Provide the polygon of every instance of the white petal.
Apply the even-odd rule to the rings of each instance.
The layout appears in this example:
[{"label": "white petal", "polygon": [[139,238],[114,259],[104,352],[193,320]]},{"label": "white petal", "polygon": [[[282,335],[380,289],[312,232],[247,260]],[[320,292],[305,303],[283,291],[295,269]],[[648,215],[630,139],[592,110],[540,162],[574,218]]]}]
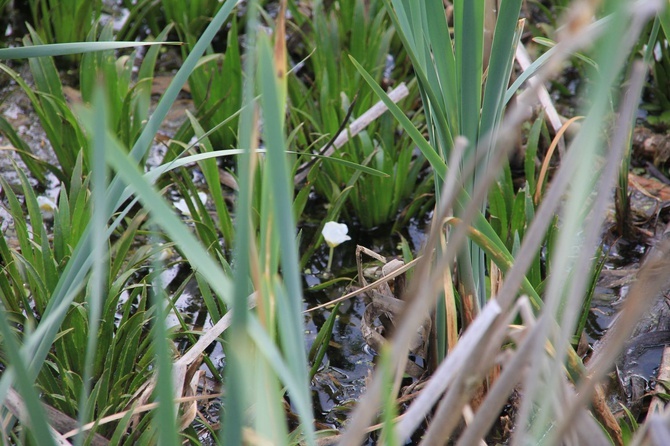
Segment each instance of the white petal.
[{"label": "white petal", "polygon": [[333,248],[346,241],[352,239],[347,235],[348,231],[348,228],[346,224],[342,224],[332,221],[325,223],[322,234],[326,242],[329,246]]},{"label": "white petal", "polygon": [[191,213],[184,199],[183,198],[174,203],[174,206],[183,214],[187,216],[191,216]]},{"label": "white petal", "polygon": [[[174,203],[174,205],[180,212],[186,216],[191,216],[191,213],[184,199],[183,198]],[[199,199],[203,205],[207,205],[206,204],[208,200],[208,195],[204,192],[198,192],[197,194]]]},{"label": "white petal", "polygon": [[53,215],[57,207],[56,203],[51,199],[45,196],[40,196],[36,199],[43,217],[48,219],[53,218]]}]

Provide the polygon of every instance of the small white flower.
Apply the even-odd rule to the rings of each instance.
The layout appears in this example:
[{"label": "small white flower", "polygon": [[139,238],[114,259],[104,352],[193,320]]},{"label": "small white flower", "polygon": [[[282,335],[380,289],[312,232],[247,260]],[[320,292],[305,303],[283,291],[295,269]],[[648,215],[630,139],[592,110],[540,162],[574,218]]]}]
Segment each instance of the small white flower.
[{"label": "small white flower", "polygon": [[36,198],[40,210],[44,218],[48,219],[52,219],[54,215],[55,210],[57,210],[57,204],[51,199],[45,196],[40,196]]},{"label": "small white flower", "polygon": [[329,247],[333,248],[346,241],[351,240],[351,238],[347,235],[348,231],[348,228],[346,224],[341,224],[334,221],[328,221],[325,225],[322,231],[322,234],[325,240]]},{"label": "small white flower", "polygon": [[[191,213],[183,197],[182,199],[178,200],[174,205],[180,212],[186,216],[191,216]],[[204,206],[207,203],[208,197],[206,193],[202,192],[197,193],[199,199]]]}]

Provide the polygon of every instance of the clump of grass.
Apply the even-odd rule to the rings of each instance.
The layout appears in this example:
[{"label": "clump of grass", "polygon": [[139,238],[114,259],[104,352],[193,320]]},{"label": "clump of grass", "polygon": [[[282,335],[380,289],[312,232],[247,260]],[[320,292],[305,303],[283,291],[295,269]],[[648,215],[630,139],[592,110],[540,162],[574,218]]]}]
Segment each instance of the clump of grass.
[{"label": "clump of grass", "polygon": [[[133,42],[95,41],[96,27],[89,37],[91,41],[58,45],[52,50],[43,50],[43,43],[35,31],[29,28],[31,38],[24,38],[25,47],[3,50],[8,57],[28,57],[35,86],[30,85],[15,71],[1,63],[0,68],[12,78],[27,95],[39,119],[58,162],[57,166],[36,160],[28,146],[21,142],[15,130],[3,118],[1,131],[18,147],[20,156],[35,177],[41,182],[45,183],[45,172],[50,171],[67,187],[71,178],[79,151],[83,152],[83,171],[89,172],[91,164],[91,152],[80,122],[74,114],[62,88],[60,77],[53,60],[53,55],[60,55],[84,52],[80,77],[83,101],[90,101],[94,84],[98,76],[105,75],[109,80],[104,84],[114,108],[114,119],[113,126],[117,135],[130,145],[135,142],[148,117],[153,69],[159,48],[154,41],[139,45]],[[142,45],[154,46],[147,54],[141,65],[137,82],[131,82],[134,56],[117,59],[112,50]],[[111,24],[102,31],[101,39],[111,39]]]},{"label": "clump of grass", "polygon": [[[33,25],[42,40],[48,43],[63,43],[84,41],[92,28],[100,17],[103,4],[102,0],[75,0],[67,2],[62,2],[51,0],[29,0],[29,4]],[[77,52],[67,56],[73,61],[78,61]]]},{"label": "clump of grass", "polygon": [[[110,185],[108,191],[105,181],[98,185],[98,195],[102,187],[102,199],[96,201],[93,212],[103,215],[101,227],[99,218],[93,221],[98,225],[88,224],[82,217],[88,210],[78,197],[87,197],[86,184],[81,182],[84,173],[94,169],[93,175],[104,179],[105,148],[114,141],[117,147],[121,147],[114,134],[108,133],[107,129],[113,126],[107,120],[108,113],[101,112],[109,106],[100,105],[105,95],[98,94],[98,120],[103,120],[86,130],[86,134],[96,136],[89,147],[95,147],[96,154],[87,164],[82,153],[72,167],[73,179],[67,181],[62,190],[57,217],[57,228],[61,228],[61,232],[55,232],[54,251],[63,257],[58,264],[58,270],[54,269],[54,260],[44,256],[51,251],[45,234],[41,239],[39,259],[49,260],[37,262],[44,265],[45,270],[27,269],[29,277],[34,277],[44,300],[39,305],[39,293],[33,297],[38,298],[39,319],[34,332],[30,331],[24,333],[22,348],[31,350],[30,374],[24,374],[27,379],[34,379],[39,376],[51,384],[43,388],[49,389],[52,396],[62,396],[72,410],[72,404],[80,403],[79,417],[83,421],[88,421],[104,412],[110,411],[110,406],[119,411],[119,403],[111,406],[104,404],[98,407],[85,404],[91,394],[93,401],[104,401],[102,396],[107,397],[111,381],[97,378],[105,359],[105,355],[109,352],[111,360],[116,361],[124,367],[139,368],[144,373],[148,373],[152,354],[150,349],[147,357],[150,361],[142,363],[136,346],[134,354],[132,349],[126,350],[123,343],[110,350],[101,350],[97,357],[95,345],[90,348],[83,365],[75,367],[73,360],[82,361],[81,349],[86,347],[86,340],[97,339],[97,328],[101,315],[105,315],[104,329],[109,330],[120,340],[124,339],[115,329],[113,316],[116,311],[113,297],[108,300],[109,306],[104,309],[95,300],[100,298],[100,294],[82,295],[83,287],[88,279],[88,272],[94,263],[105,272],[101,277],[107,277],[111,280],[117,280],[116,272],[120,282],[115,284],[117,291],[111,294],[117,298],[123,290],[133,267],[132,263],[128,270],[122,269],[128,267],[124,262],[124,258],[135,236],[133,235],[138,228],[138,224],[130,224],[133,233],[119,238],[119,247],[113,251],[121,257],[105,262],[105,256],[93,257],[91,240],[109,240],[111,233],[121,222],[131,207],[126,207],[122,214],[111,225],[111,232],[105,227],[113,208],[121,206],[128,197],[119,186],[118,179]],[[153,116],[143,129],[130,152],[138,160],[148,148],[148,144],[169,107],[179,89],[176,85],[168,90],[163,105],[159,105]],[[70,381],[49,381],[52,371],[39,375],[43,367],[50,367],[47,361],[49,352],[53,347],[60,351],[58,358],[62,362],[54,369],[78,378]],[[142,331],[151,312],[137,311],[133,313],[126,311],[127,317],[134,322],[134,328],[127,324],[123,324],[121,332],[129,331],[132,338],[139,342],[144,338],[138,336]],[[185,61],[185,67],[181,76],[177,76],[177,83],[185,81],[187,73],[194,68],[197,61],[198,51],[204,50],[204,43],[195,49],[192,57]],[[125,372],[116,374],[113,383],[122,379],[125,385],[140,386],[144,381],[141,374],[129,375]],[[78,320],[77,330],[58,338],[59,328],[67,316],[69,321]],[[230,1],[203,39],[212,38],[215,31],[232,8]],[[30,205],[31,227],[43,230],[36,205]],[[20,269],[12,268],[7,271],[12,273],[12,279],[17,284],[24,282],[23,273]],[[24,244],[21,248],[21,257],[32,251],[27,230],[23,236]],[[8,260],[8,265],[17,265],[12,260],[12,252],[4,249],[3,254]],[[113,355],[121,351],[129,355],[126,361],[120,361]],[[78,212],[73,214],[68,203],[68,192],[74,201],[73,205]],[[17,220],[23,215],[20,207],[14,206],[14,215]],[[51,439],[40,434],[40,444],[51,444]],[[101,389],[93,384],[103,385],[107,381],[104,395],[100,396]],[[81,114],[74,122],[79,123],[86,120],[86,114]],[[21,362],[11,361],[10,368],[21,367]],[[23,298],[24,309],[32,308],[32,304]],[[26,401],[33,401],[30,393],[22,393]],[[71,346],[76,344],[77,357],[73,358],[70,352],[74,351]],[[55,77],[45,77],[45,86],[50,81],[59,79]],[[142,348],[153,347],[153,343],[144,341]],[[12,373],[6,373],[2,376],[6,381],[11,379]],[[23,296],[23,285],[14,290]],[[9,357],[16,359],[15,351],[9,350]],[[61,252],[64,248],[71,250],[68,256]],[[9,52],[20,56],[22,49]],[[44,287],[44,278],[49,278],[48,287]],[[5,353],[11,344],[7,343],[3,345]],[[65,385],[66,387],[55,389],[53,385]],[[130,393],[121,393],[122,398],[127,398]],[[68,310],[78,298],[82,300]],[[81,233],[75,232],[72,228],[81,228]],[[127,149],[122,149],[122,156],[126,156]],[[89,407],[88,412],[82,411],[82,407]],[[97,45],[93,44],[87,47],[97,49]],[[81,147],[83,143],[68,147]],[[34,103],[40,104],[36,95]],[[4,285],[3,290],[12,290]],[[58,53],[58,46],[52,52]],[[135,296],[141,291],[138,287]],[[127,303],[127,309],[133,304]],[[146,296],[142,302],[147,303]],[[30,196],[26,188],[26,196]],[[126,429],[122,428],[119,435]],[[86,389],[92,389],[92,394]],[[100,160],[103,164],[100,168]],[[128,392],[132,393],[129,387]]]},{"label": "clump of grass", "polygon": [[[415,154],[411,141],[388,114],[381,116],[340,146],[333,147],[314,139],[314,135],[323,135],[326,142],[349,132],[349,125],[353,123],[375,104],[376,99],[346,55],[351,53],[368,70],[378,83],[390,73],[389,61],[394,34],[381,1],[347,0],[338,4],[339,9],[322,4],[317,5],[311,22],[303,23],[305,41],[313,43],[313,47],[305,48],[306,61],[297,73],[289,78],[288,89],[291,110],[288,117],[290,125],[296,129],[295,144],[302,149],[330,148],[330,157],[343,159],[384,172],[386,177],[364,175],[353,182],[351,169],[343,165],[319,160],[310,168],[319,170],[312,182],[317,192],[332,203],[344,199],[342,210],[349,220],[357,219],[364,228],[371,228],[391,222],[404,206],[404,221],[408,220],[426,203],[430,190],[430,180],[421,177],[425,161],[420,154]],[[411,102],[417,95],[412,83],[403,104]],[[397,76],[403,76],[402,70],[396,70]],[[412,206],[408,205],[411,199],[417,200]]]},{"label": "clump of grass", "polygon": [[[66,328],[58,334],[36,379],[36,386],[45,394],[44,401],[62,414],[88,421],[123,410],[129,402],[131,397],[149,377],[153,350],[144,333],[151,316],[146,283],[134,285],[127,282],[129,278],[146,268],[147,259],[157,253],[153,248],[141,249],[130,255],[131,242],[137,237],[137,231],[147,214],[141,213],[133,218],[110,247],[117,257],[109,266],[101,292],[105,295],[104,308],[100,308],[100,314],[89,314],[91,303],[85,296],[92,294],[92,287],[83,283],[75,293],[73,304],[67,309],[63,323]],[[1,281],[3,289],[3,306],[17,326],[22,326],[29,330],[24,335],[38,328],[52,304],[51,299],[74,247],[80,242],[91,219],[90,183],[87,179],[82,182],[82,159],[80,155],[68,190],[63,188],[51,221],[44,221],[34,192],[26,176],[20,174],[23,198],[29,211],[30,227],[26,221],[22,206],[6,182],[0,179],[9,203],[19,246],[11,249],[3,236],[0,243],[0,256],[5,267]],[[90,379],[93,383],[92,397],[84,407],[85,413],[80,413],[80,399],[85,383]],[[98,339],[106,348],[97,350],[90,358],[81,354],[89,339]],[[107,436],[112,435],[117,425],[111,424],[100,429],[98,433]],[[90,316],[111,322],[101,325],[92,323]],[[10,367],[12,363],[3,357],[4,367]],[[53,238],[49,237],[47,231],[53,231]]]}]

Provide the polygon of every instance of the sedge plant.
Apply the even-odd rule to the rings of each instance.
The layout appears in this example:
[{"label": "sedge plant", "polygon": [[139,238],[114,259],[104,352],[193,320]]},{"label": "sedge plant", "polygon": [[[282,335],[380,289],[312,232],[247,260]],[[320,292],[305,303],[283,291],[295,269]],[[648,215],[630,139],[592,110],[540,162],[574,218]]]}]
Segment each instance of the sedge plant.
[{"label": "sedge plant", "polygon": [[[79,42],[84,41],[89,32],[100,16],[103,4],[102,0],[79,0],[68,2],[61,2],[50,0],[32,0],[28,2],[32,18],[32,23],[43,40],[49,43],[56,43]],[[77,52],[68,57],[76,59]]]},{"label": "sedge plant", "polygon": [[[462,196],[454,210],[455,217],[460,217],[478,181],[485,174],[495,141],[494,135],[500,124],[506,104],[504,93],[510,78],[515,49],[520,37],[522,22],[518,22],[521,1],[511,1],[496,14],[481,1],[470,2],[458,1],[454,4],[454,36],[452,40],[443,6],[440,2],[403,3],[389,0],[384,3],[416,72],[428,126],[429,144],[413,130],[408,130],[408,123],[403,126],[415,141],[421,140],[420,149],[435,171],[435,186],[437,202],[444,182],[448,161],[454,154],[454,137],[461,134],[468,141],[463,156],[455,158],[459,164],[448,168],[463,170],[468,163],[475,165],[474,172],[467,180]],[[488,300],[485,275],[486,266],[484,250],[471,240],[459,253],[457,283],[462,321],[466,327]],[[437,309],[438,336],[446,332],[446,321],[455,317],[447,314],[448,298]],[[447,352],[443,349],[448,343],[441,339],[440,358]],[[484,221],[483,215],[477,221],[492,230]],[[480,205],[483,213],[486,205],[485,199]],[[391,110],[397,109],[384,100]],[[373,78],[365,76],[369,84]],[[500,241],[499,235],[493,237]]]},{"label": "sedge plant", "polygon": [[[486,171],[494,141],[492,137],[498,127],[506,105],[502,94],[509,82],[515,48],[520,36],[520,28],[517,19],[521,5],[520,1],[507,2],[496,14],[485,1],[455,1],[454,6],[454,36],[451,40],[443,8],[439,2],[404,3],[388,0],[386,6],[416,72],[427,118],[429,138],[434,151],[446,162],[452,154],[455,135],[467,137],[468,145],[461,166],[449,166],[460,170],[470,160],[478,160],[474,173],[467,181],[464,193],[471,195],[478,180]],[[459,255],[458,282],[465,325],[474,317],[487,300],[485,281],[485,254],[475,243],[469,243]],[[437,191],[441,190],[443,179],[437,176],[435,185]],[[463,214],[458,206],[454,209],[456,217]],[[487,208],[484,201],[481,211]]]},{"label": "sedge plant", "polygon": [[[397,40],[381,1],[344,0],[336,6],[317,1],[313,18],[303,24],[300,34],[305,41],[314,43],[294,56],[305,60],[296,60],[295,74],[289,77],[288,90],[290,108],[289,123],[295,130],[296,145],[307,154],[330,147],[327,142],[349,132],[349,125],[363,114],[378,101],[347,57],[351,53],[378,83],[392,76],[404,79],[407,75],[402,65],[394,71],[393,47]],[[316,169],[320,172],[310,183],[319,195],[324,196],[333,206],[344,194],[345,204],[342,209],[349,221],[358,220],[364,228],[369,229],[392,222],[404,206],[404,222],[413,216],[427,200],[430,187],[430,178],[422,177],[425,160],[421,154],[415,154],[410,139],[386,113],[370,123],[367,128],[351,138],[342,146],[333,151],[329,158],[343,159],[384,172],[386,176],[365,175],[351,184],[351,170],[341,164],[304,157],[302,168]],[[401,102],[406,105],[416,98],[416,83],[410,83],[409,96]],[[416,201],[410,207],[410,197]]]}]

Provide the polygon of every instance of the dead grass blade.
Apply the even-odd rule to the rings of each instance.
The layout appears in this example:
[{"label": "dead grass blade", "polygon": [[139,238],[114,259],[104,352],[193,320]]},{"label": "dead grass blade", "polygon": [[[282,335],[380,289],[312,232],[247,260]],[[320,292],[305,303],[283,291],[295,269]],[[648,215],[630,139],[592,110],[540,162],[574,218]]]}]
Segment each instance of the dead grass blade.
[{"label": "dead grass blade", "polygon": [[[158,408],[158,403],[146,403],[148,404],[135,405],[130,409],[104,417],[99,420],[85,424],[79,428],[70,431],[63,434],[64,439],[71,438],[81,432],[84,432],[98,426],[122,419],[129,413],[136,415]],[[213,393],[215,394],[200,395],[177,398],[173,401],[176,403],[187,403],[213,399],[222,397],[223,393]]]}]

